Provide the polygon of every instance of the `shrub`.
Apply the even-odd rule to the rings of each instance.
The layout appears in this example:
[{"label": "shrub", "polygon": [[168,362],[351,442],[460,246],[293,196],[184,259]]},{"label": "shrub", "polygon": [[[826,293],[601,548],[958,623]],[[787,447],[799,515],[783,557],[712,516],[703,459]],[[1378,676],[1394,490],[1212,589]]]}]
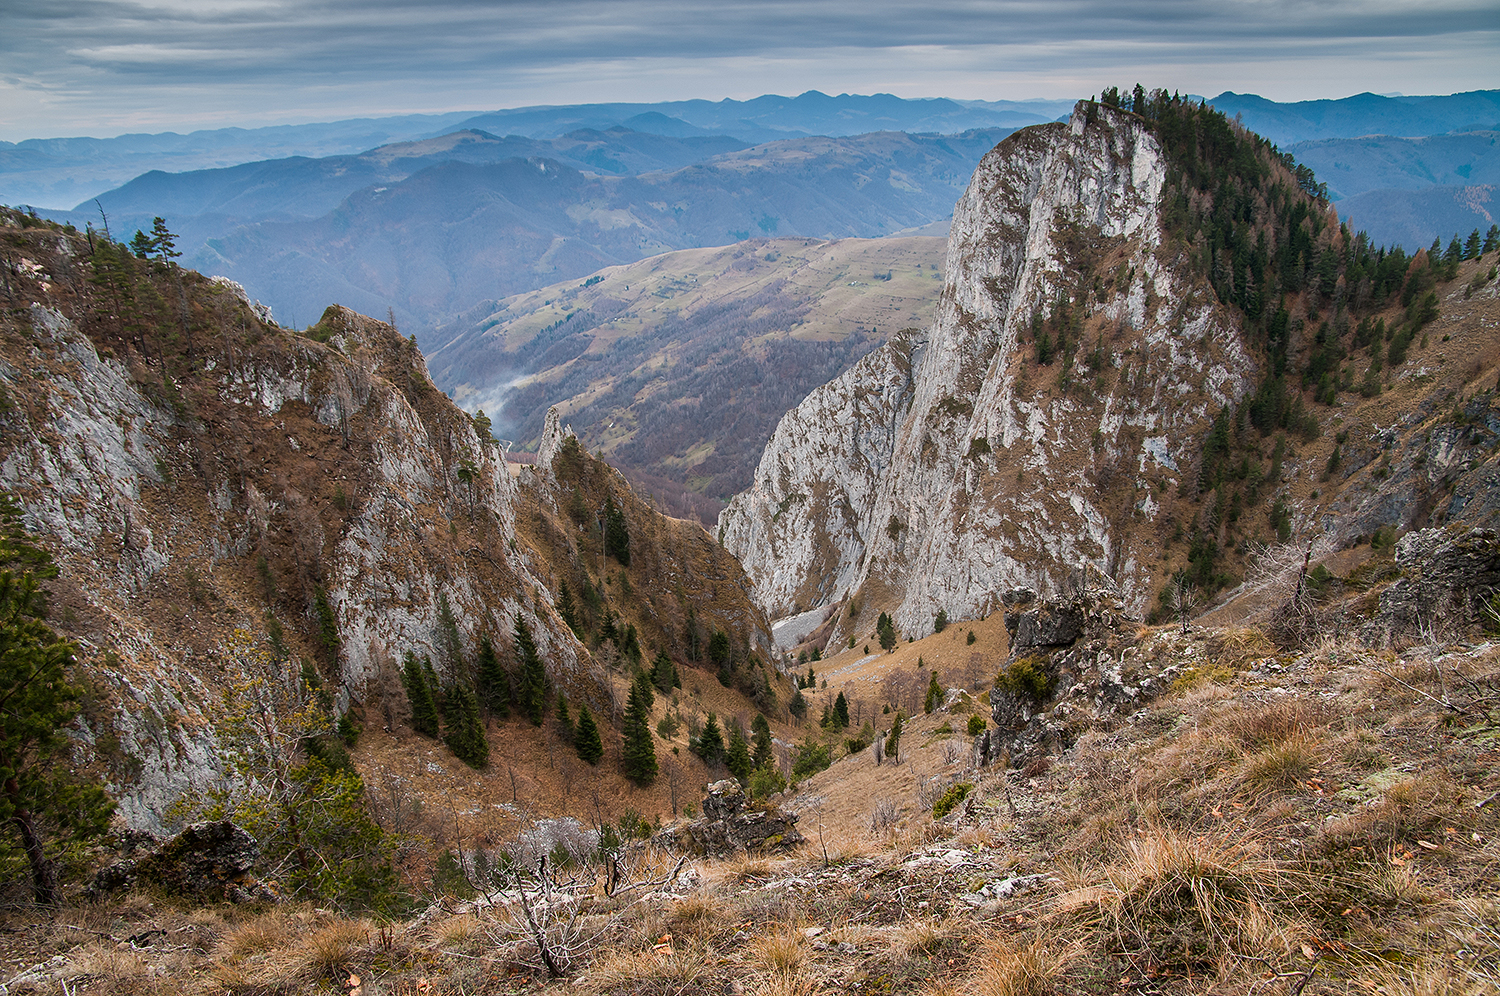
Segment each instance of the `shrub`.
[{"label": "shrub", "polygon": [[973,787],[971,783],[956,783],[934,802],[932,810],[934,819],[940,819],[948,815],[966,798]]},{"label": "shrub", "polygon": [[979,715],[974,715],[969,718],[967,726],[967,731],[970,736],[977,736],[981,734],[985,731],[987,723],[984,717]]},{"label": "shrub", "polygon": [[794,782],[799,781],[831,766],[831,754],[828,746],[809,736],[798,748],[793,764],[792,776]]},{"label": "shrub", "polygon": [[787,782],[775,766],[767,766],[751,772],[748,781],[748,790],[752,799],[762,799],[784,790]]},{"label": "shrub", "polygon": [[1046,671],[1047,659],[1040,656],[1029,656],[1018,659],[997,674],[996,687],[1017,697],[1027,699],[1036,704],[1044,702],[1052,693],[1055,687],[1055,678]]}]

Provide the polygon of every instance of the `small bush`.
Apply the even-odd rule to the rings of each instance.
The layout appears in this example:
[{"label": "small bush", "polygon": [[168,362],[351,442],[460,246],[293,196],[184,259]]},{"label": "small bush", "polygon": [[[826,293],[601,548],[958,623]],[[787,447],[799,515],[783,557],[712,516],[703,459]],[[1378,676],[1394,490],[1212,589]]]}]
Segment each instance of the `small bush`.
[{"label": "small bush", "polygon": [[995,684],[998,689],[1039,704],[1049,698],[1055,687],[1055,678],[1046,671],[1047,659],[1040,656],[1027,656],[1019,659],[998,673]]},{"label": "small bush", "polygon": [[969,718],[967,726],[967,731],[970,736],[978,736],[986,730],[987,723],[984,717],[979,715],[974,715]]},{"label": "small bush", "polygon": [[966,798],[973,787],[971,783],[957,783],[949,788],[946,792],[935,801],[932,808],[934,819],[940,819],[948,815]]}]

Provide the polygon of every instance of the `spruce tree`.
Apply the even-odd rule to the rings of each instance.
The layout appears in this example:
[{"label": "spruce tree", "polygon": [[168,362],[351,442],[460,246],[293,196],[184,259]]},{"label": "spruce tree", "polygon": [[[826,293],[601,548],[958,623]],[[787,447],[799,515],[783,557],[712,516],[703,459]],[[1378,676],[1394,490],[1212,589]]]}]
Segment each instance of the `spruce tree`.
[{"label": "spruce tree", "polygon": [[726,757],[726,764],[732,774],[742,782],[746,781],[752,769],[752,763],[747,742],[738,725],[734,725],[731,729],[729,744]]},{"label": "spruce tree", "polygon": [[38,903],[51,906],[59,900],[55,858],[48,853],[59,845],[79,845],[105,832],[113,806],[99,786],[82,780],[71,762],[72,744],[65,731],[78,711],[82,689],[68,684],[65,670],[72,662],[75,646],[63,640],[45,624],[46,606],[41,581],[58,575],[49,554],[34,543],[22,527],[20,508],[11,498],[0,496],[0,651],[0,773],[0,825],[18,834],[30,869],[33,895]]},{"label": "spruce tree", "polygon": [[627,522],[623,512],[616,506],[612,496],[607,496],[604,514],[604,544],[608,555],[613,556],[623,567],[628,567],[630,563],[629,534]]},{"label": "spruce tree", "polygon": [[898,711],[890,731],[885,741],[885,754],[894,761],[899,761],[899,746],[903,727],[902,714]]},{"label": "spruce tree", "polygon": [[597,765],[603,756],[602,742],[598,728],[587,705],[581,705],[574,740],[575,748],[579,757],[590,765]]},{"label": "spruce tree", "polygon": [[405,654],[403,670],[403,683],[411,709],[411,724],[414,731],[425,736],[436,738],[439,733],[439,720],[437,703],[420,662],[413,652],[409,651]]},{"label": "spruce tree", "polygon": [[482,769],[488,765],[489,748],[479,714],[478,704],[474,694],[467,685],[461,683],[456,685],[447,693],[449,724],[445,737],[445,741],[455,756],[473,768]]},{"label": "spruce tree", "polygon": [[663,649],[654,658],[651,674],[652,682],[656,688],[663,693],[669,693],[673,687],[681,688],[681,681],[674,663]]},{"label": "spruce tree", "polygon": [[649,712],[640,694],[639,685],[633,685],[630,694],[624,718],[622,761],[625,776],[640,786],[650,785],[659,772],[649,722]]},{"label": "spruce tree", "polygon": [[502,665],[489,636],[484,634],[480,640],[477,664],[477,691],[479,700],[486,714],[498,718],[508,718],[510,711],[511,688],[509,676]]},{"label": "spruce tree", "polygon": [[752,764],[755,769],[763,768],[774,760],[772,745],[772,738],[769,723],[764,714],[758,713],[752,722],[753,748]]},{"label": "spruce tree", "polygon": [[838,729],[846,729],[850,724],[850,720],[847,701],[845,696],[841,690],[835,700],[833,707],[834,716],[838,724]]},{"label": "spruce tree", "polygon": [[943,699],[943,692],[938,682],[938,673],[934,669],[931,673],[929,685],[927,689],[924,704],[924,712],[930,715]]},{"label": "spruce tree", "polygon": [[706,764],[713,765],[723,758],[725,751],[725,745],[715,712],[710,712],[697,740],[690,747]]},{"label": "spruce tree", "polygon": [[534,726],[541,726],[546,712],[547,698],[546,691],[547,681],[545,669],[529,629],[519,612],[515,618],[513,633],[520,674],[520,700],[522,709]]},{"label": "spruce tree", "polygon": [[567,582],[564,580],[560,582],[557,606],[559,614],[575,635],[581,639],[582,631],[578,618],[576,606]]},{"label": "spruce tree", "polygon": [[634,687],[638,690],[648,714],[654,707],[655,695],[652,682],[644,670],[637,668],[634,672],[632,681]]}]

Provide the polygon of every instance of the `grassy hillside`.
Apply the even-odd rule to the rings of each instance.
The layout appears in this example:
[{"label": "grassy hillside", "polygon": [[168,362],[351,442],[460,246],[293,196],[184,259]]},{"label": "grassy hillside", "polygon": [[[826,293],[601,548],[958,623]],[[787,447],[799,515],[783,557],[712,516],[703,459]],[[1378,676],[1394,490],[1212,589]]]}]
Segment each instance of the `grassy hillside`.
[{"label": "grassy hillside", "polygon": [[676,514],[693,514],[712,522],[720,502],[747,485],[760,451],[780,415],[898,329],[926,325],[942,286],[943,239],[916,237],[825,242],[797,239],[758,240],[721,248],[676,251],[480,306],[435,334],[429,357],[435,380],[467,409],[483,408],[495,421],[498,433],[534,447],[547,409],[556,404],[587,447],[621,466]]}]

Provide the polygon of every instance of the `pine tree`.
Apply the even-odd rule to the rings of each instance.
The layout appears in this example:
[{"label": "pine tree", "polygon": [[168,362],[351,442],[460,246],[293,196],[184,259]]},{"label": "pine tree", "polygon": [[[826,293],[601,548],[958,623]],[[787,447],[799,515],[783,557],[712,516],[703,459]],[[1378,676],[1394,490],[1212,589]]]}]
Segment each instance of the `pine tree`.
[{"label": "pine tree", "polygon": [[[81,844],[105,832],[113,806],[100,787],[82,780],[71,763],[71,742],[64,731],[78,711],[82,690],[67,683],[65,670],[72,661],[76,646],[60,639],[45,623],[46,605],[40,581],[58,575],[49,554],[35,544],[22,528],[20,508],[9,497],[0,497],[0,651],[0,787],[0,823],[18,834],[31,874],[33,896],[39,904],[53,905],[59,900],[55,860],[47,851],[60,845]],[[44,828],[56,835],[51,843],[43,837]]]},{"label": "pine tree", "polygon": [[897,644],[897,636],[892,619],[887,613],[882,612],[877,623],[877,631],[881,648],[888,652],[892,652]]},{"label": "pine tree", "polygon": [[447,692],[449,724],[445,741],[455,756],[473,768],[482,769],[488,765],[489,748],[480,718],[476,697],[466,684],[459,683]]},{"label": "pine tree", "polygon": [[846,729],[850,724],[850,720],[847,701],[845,696],[841,690],[835,700],[833,707],[834,716],[838,724],[838,729]]},{"label": "pine tree", "polygon": [[625,776],[640,786],[652,784],[658,772],[658,768],[652,736],[649,726],[649,712],[640,694],[639,685],[633,685],[630,694],[624,718],[622,761]]},{"label": "pine tree", "polygon": [[752,762],[747,742],[738,725],[734,725],[731,729],[729,744],[726,757],[726,764],[732,774],[742,782],[746,781],[752,769]]},{"label": "pine tree", "polygon": [[902,714],[898,711],[890,731],[886,738],[884,750],[886,755],[894,761],[899,761],[899,748],[903,725]]},{"label": "pine tree", "polygon": [[788,709],[791,715],[800,720],[805,717],[807,710],[807,706],[806,699],[803,695],[799,686],[791,698],[788,703]]},{"label": "pine tree", "polygon": [[663,649],[654,658],[651,674],[652,684],[663,693],[669,693],[673,687],[681,688],[681,681],[674,663]]},{"label": "pine tree", "polygon": [[628,524],[623,512],[615,505],[612,495],[606,497],[604,516],[604,543],[607,555],[614,557],[623,567],[628,567],[630,563],[629,537]]},{"label": "pine tree", "polygon": [[151,242],[155,251],[164,262],[182,256],[182,253],[174,248],[177,236],[168,229],[163,217],[153,217],[153,230],[151,238]]},{"label": "pine tree", "polygon": [[509,675],[502,666],[489,635],[483,635],[480,640],[477,664],[477,692],[480,703],[487,714],[497,718],[508,718],[510,711],[511,688]]},{"label": "pine tree", "polygon": [[564,580],[560,582],[557,604],[559,614],[575,635],[581,639],[582,631],[578,618],[576,606],[567,582]]},{"label": "pine tree", "polygon": [[580,713],[576,728],[574,743],[578,756],[590,765],[597,765],[603,756],[603,748],[599,730],[591,713],[585,703],[580,708]]},{"label": "pine tree", "polygon": [[924,712],[930,714],[943,699],[943,691],[939,685],[937,672],[933,670],[931,676],[924,703]]},{"label": "pine tree", "polygon": [[753,767],[757,769],[765,768],[774,761],[771,732],[768,721],[764,715],[758,713],[752,724],[752,729],[754,740],[754,750],[752,759]]},{"label": "pine tree", "polygon": [[724,758],[725,745],[715,712],[710,712],[704,725],[696,741],[690,744],[690,748],[707,764],[712,765]]},{"label": "pine tree", "polygon": [[439,720],[437,704],[421,664],[413,652],[408,651],[404,658],[403,683],[411,709],[411,724],[414,732],[436,739],[439,733]]},{"label": "pine tree", "polygon": [[545,669],[529,629],[519,612],[514,619],[514,638],[520,673],[520,700],[522,709],[534,726],[541,726],[546,712],[547,696],[547,679]]},{"label": "pine tree", "polygon": [[151,238],[142,231],[137,229],[129,247],[133,254],[139,259],[148,259],[154,248]]}]

